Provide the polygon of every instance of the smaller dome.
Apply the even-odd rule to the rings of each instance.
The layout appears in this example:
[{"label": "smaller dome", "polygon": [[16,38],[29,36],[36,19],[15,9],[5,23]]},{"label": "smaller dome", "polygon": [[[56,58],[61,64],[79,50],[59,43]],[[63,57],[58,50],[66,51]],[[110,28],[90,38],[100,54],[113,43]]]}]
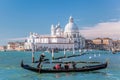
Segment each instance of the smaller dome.
[{"label": "smaller dome", "polygon": [[60,29],[60,23],[58,23],[55,28],[56,28],[56,31],[59,27]]},{"label": "smaller dome", "polygon": [[58,26],[56,28],[56,32],[61,32],[61,28],[59,23],[55,26]]},{"label": "smaller dome", "polygon": [[57,28],[56,32],[61,32],[61,28]]}]

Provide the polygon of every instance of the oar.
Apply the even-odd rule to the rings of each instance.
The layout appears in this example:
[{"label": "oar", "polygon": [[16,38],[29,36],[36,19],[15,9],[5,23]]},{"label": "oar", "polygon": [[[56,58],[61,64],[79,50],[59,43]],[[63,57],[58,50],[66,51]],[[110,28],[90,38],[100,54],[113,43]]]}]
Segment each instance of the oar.
[{"label": "oar", "polygon": [[[44,61],[49,61],[49,59],[44,59]],[[40,61],[34,61],[34,63],[38,63]]]}]

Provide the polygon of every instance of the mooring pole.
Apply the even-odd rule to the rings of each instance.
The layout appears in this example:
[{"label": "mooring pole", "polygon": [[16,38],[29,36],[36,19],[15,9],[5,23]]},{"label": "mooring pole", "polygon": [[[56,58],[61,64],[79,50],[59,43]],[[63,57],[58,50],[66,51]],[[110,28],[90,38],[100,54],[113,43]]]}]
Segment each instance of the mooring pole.
[{"label": "mooring pole", "polygon": [[33,39],[32,46],[32,62],[33,64],[35,60],[34,56],[35,50],[34,38],[34,37],[31,38]]},{"label": "mooring pole", "polygon": [[34,63],[34,51],[32,51],[32,63]]},{"label": "mooring pole", "polygon": [[73,56],[75,54],[75,50],[74,45],[73,43]]},{"label": "mooring pole", "polygon": [[66,57],[65,47],[64,50],[64,57]]},{"label": "mooring pole", "polygon": [[54,49],[52,49],[52,60],[54,60]]}]

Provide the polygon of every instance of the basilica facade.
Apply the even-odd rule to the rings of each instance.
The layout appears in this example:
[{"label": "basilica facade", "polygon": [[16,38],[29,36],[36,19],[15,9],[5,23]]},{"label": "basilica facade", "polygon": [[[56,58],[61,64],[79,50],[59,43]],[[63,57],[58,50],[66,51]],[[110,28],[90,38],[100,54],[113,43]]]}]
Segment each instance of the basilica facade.
[{"label": "basilica facade", "polygon": [[30,33],[30,34],[25,43],[25,49],[28,50],[33,48],[31,47],[35,46],[36,49],[45,48],[51,49],[55,48],[62,49],[70,49],[74,48],[77,49],[81,49],[85,47],[85,38],[80,34],[78,26],[74,23],[74,21],[73,17],[70,16],[68,23],[65,25],[65,29],[62,29],[60,25],[60,24],[55,25],[57,26],[51,25],[51,34],[47,35],[42,35],[35,33]]}]

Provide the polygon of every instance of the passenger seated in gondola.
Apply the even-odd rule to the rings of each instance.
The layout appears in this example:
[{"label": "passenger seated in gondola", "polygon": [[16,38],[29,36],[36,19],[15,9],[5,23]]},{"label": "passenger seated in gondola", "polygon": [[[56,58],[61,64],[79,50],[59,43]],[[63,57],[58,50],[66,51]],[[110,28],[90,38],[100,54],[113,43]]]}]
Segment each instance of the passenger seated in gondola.
[{"label": "passenger seated in gondola", "polygon": [[61,69],[61,64],[56,64],[53,68],[59,70],[57,69]]},{"label": "passenger seated in gondola", "polygon": [[72,65],[73,69],[76,69],[76,63],[74,62],[72,62]]},{"label": "passenger seated in gondola", "polygon": [[65,69],[69,69],[69,64],[67,63],[65,63],[64,67]]},{"label": "passenger seated in gondola", "polygon": [[39,65],[38,63],[37,67],[40,68],[42,60],[43,62],[44,60],[44,58],[45,56],[43,52],[40,56],[39,61]]}]

